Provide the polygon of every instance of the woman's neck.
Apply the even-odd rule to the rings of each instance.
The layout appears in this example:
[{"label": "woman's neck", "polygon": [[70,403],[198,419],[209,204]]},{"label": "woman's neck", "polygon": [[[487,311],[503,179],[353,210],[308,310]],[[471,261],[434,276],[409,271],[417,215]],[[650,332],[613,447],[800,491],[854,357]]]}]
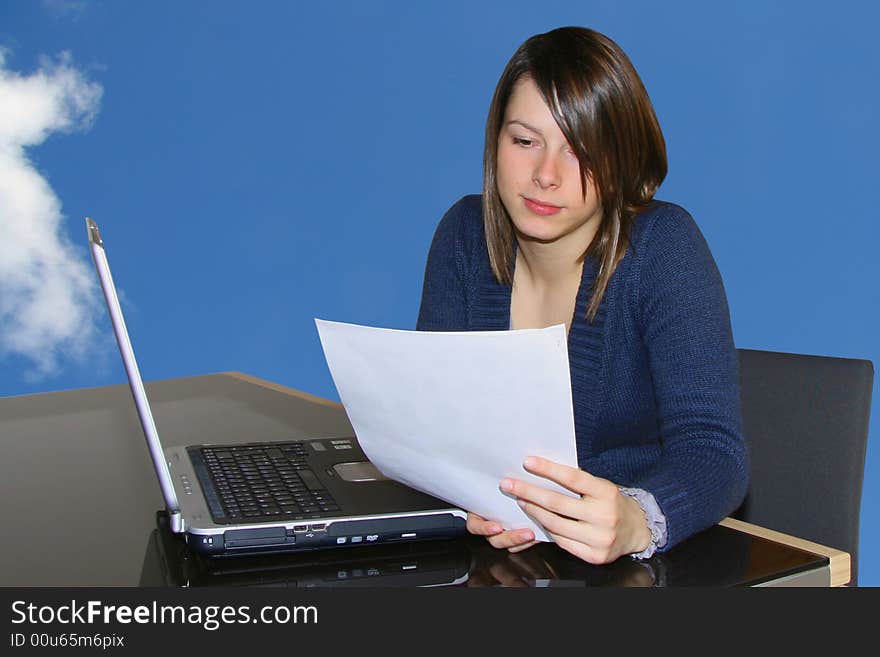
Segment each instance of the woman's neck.
[{"label": "woman's neck", "polygon": [[583,258],[585,247],[580,243],[569,244],[556,242],[552,243],[545,243],[527,239],[517,238],[516,273],[527,278],[535,288],[552,288],[573,278],[580,278],[583,266]]}]

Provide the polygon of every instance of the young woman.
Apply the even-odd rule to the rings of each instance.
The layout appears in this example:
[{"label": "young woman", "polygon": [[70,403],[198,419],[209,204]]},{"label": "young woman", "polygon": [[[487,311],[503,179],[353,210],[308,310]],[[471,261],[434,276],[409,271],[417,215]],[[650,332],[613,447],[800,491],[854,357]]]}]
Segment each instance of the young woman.
[{"label": "young woman", "polygon": [[[741,424],[736,356],[723,284],[705,240],[689,214],[679,206],[652,199],[666,173],[665,143],[647,93],[626,54],[609,38],[589,29],[566,27],[529,38],[510,59],[497,85],[487,119],[482,196],[465,196],[442,218],[429,251],[417,329],[422,330],[496,330],[537,328],[564,323],[567,330],[579,470],[532,456],[523,464],[527,471],[572,490],[573,497],[509,478],[500,483],[562,548],[591,563],[606,563],[626,554],[647,558],[716,523],[740,505],[747,487],[748,465]],[[517,551],[534,544],[533,533],[470,514],[468,530],[487,537],[492,546]]]}]

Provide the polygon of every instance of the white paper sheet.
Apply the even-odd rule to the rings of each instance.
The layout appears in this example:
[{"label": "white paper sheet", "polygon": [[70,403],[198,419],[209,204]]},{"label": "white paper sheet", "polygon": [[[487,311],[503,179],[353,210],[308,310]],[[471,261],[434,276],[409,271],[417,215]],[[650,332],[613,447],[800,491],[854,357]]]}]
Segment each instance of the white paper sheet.
[{"label": "white paper sheet", "polygon": [[498,489],[502,478],[513,477],[574,495],[552,482],[526,473],[521,464],[527,455],[536,455],[576,468],[577,462],[566,335],[563,324],[543,329],[473,332],[430,332],[383,329],[315,319],[329,369],[360,444],[370,460],[384,475],[501,524],[508,529],[531,528],[539,540],[551,540],[540,526],[525,514],[512,497]]}]

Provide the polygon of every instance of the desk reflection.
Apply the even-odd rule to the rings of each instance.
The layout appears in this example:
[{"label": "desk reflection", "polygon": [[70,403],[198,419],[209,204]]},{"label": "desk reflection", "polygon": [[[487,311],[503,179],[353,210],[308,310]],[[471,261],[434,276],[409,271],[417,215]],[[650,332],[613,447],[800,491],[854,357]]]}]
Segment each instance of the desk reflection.
[{"label": "desk reflection", "polygon": [[478,587],[636,587],[697,586],[737,586],[758,584],[774,576],[820,566],[822,558],[795,549],[773,547],[771,560],[762,539],[718,526],[691,538],[674,549],[644,561],[622,558],[611,564],[600,566],[590,565],[548,542],[514,554],[493,548],[484,538],[467,535],[457,539],[330,549],[305,553],[258,555],[211,559],[189,551],[184,541],[168,530],[163,512],[158,514],[156,527],[150,535],[142,568],[140,586],[184,587],[207,586],[327,587],[392,586],[421,587],[447,586]]}]

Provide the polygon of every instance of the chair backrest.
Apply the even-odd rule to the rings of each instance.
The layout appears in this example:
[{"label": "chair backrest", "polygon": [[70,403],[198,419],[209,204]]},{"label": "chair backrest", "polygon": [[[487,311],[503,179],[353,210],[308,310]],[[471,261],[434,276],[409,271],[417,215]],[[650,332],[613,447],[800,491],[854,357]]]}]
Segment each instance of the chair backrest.
[{"label": "chair backrest", "polygon": [[747,498],[732,517],[849,552],[851,556],[851,587],[857,584],[859,521],[873,379],[872,361],[739,349],[740,383],[745,433],[751,461],[751,478]]}]

